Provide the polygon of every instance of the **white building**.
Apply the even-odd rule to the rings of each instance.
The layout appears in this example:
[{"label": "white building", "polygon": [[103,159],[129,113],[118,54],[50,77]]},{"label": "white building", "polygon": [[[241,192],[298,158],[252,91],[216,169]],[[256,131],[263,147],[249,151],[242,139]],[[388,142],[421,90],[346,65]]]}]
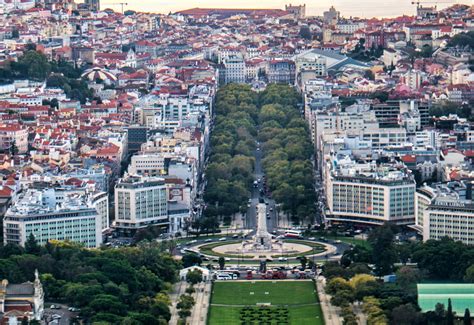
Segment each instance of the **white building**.
[{"label": "white building", "polygon": [[121,229],[137,229],[153,225],[168,225],[167,206],[167,193],[165,183],[163,179],[158,178],[134,176],[127,176],[124,178],[120,179],[115,188],[115,216],[114,227]]},{"label": "white building", "polygon": [[34,235],[39,244],[44,245],[50,240],[58,240],[62,241],[67,240],[78,243],[90,248],[99,247],[102,243],[102,226],[101,217],[95,207],[88,205],[85,201],[83,195],[69,195],[60,204],[56,198],[55,191],[47,190],[42,191],[29,189],[8,209],[5,215],[3,223],[4,231],[4,244],[8,243],[24,245],[30,234]]},{"label": "white building", "polygon": [[325,214],[325,221],[330,222],[345,222],[380,225],[386,222],[402,225],[413,224],[415,217],[414,209],[415,183],[411,176],[403,172],[387,166],[378,167],[375,163],[365,164],[354,163],[350,158],[346,157],[341,159],[329,158],[326,163],[324,179],[327,205],[328,209]]},{"label": "white building", "polygon": [[474,204],[471,200],[467,200],[460,198],[459,194],[443,185],[435,187],[437,188],[425,186],[417,190],[416,197],[416,222],[415,227],[423,236],[424,241],[432,239],[438,240],[444,237],[448,237],[472,246],[474,242]]},{"label": "white building", "polygon": [[245,60],[240,56],[230,56],[222,60],[225,68],[225,77],[224,82],[225,84],[232,83],[245,83],[246,73]]},{"label": "white building", "polygon": [[133,175],[152,176],[158,176],[166,174],[165,165],[165,156],[161,153],[154,154],[145,154],[135,155],[131,157],[131,162],[128,169],[129,173]]},{"label": "white building", "polygon": [[421,71],[411,69],[401,76],[402,83],[414,90],[419,89],[421,85],[421,84],[424,80],[425,76]]},{"label": "white building", "polygon": [[419,131],[415,133],[415,139],[414,143],[416,147],[427,147],[438,148],[440,147],[439,132],[440,131],[432,130],[422,130],[424,131]]}]

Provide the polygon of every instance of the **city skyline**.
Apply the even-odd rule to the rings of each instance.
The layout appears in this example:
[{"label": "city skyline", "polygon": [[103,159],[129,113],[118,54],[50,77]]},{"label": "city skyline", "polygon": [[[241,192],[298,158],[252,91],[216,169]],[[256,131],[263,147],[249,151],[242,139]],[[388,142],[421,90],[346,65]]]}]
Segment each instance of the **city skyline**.
[{"label": "city skyline", "polygon": [[[382,4],[378,1],[372,0],[350,1],[344,0],[324,0],[317,3],[308,3],[304,1],[299,2],[280,0],[275,1],[267,0],[256,2],[249,0],[242,0],[237,3],[224,3],[214,0],[188,0],[177,3],[166,0],[155,1],[149,0],[144,0],[139,2],[133,1],[128,2],[126,9],[147,12],[168,13],[197,7],[202,8],[256,8],[260,9],[265,8],[280,9],[284,9],[285,5],[291,3],[297,5],[306,3],[308,16],[321,16],[331,5],[340,11],[342,16],[349,17],[351,16],[364,18],[381,17],[393,17],[403,15],[414,15],[417,7],[409,0],[400,1],[394,0],[387,0]],[[437,2],[436,4],[440,10],[454,4],[469,4],[467,0],[448,1]],[[101,4],[102,9],[108,8],[107,4],[114,4],[111,2],[105,2]],[[426,5],[434,5],[434,2],[427,2]],[[114,10],[119,10],[119,7],[111,6]]]}]

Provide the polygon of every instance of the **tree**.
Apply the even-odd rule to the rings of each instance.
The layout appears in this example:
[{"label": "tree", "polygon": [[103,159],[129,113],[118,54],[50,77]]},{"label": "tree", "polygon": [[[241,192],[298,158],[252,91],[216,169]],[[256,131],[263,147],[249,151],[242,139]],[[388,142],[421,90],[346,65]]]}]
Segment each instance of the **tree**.
[{"label": "tree", "polygon": [[28,254],[38,255],[40,253],[41,249],[41,247],[39,246],[33,233],[30,233],[25,243],[25,252]]},{"label": "tree", "polygon": [[187,253],[189,254],[185,254],[182,259],[182,263],[184,268],[191,267],[189,266],[201,265],[202,261],[201,257],[196,254],[192,253]]},{"label": "tree", "polygon": [[301,256],[299,260],[300,260],[301,265],[303,269],[306,269],[306,267],[308,260],[306,256]]},{"label": "tree", "polygon": [[375,80],[375,76],[373,72],[374,71],[367,69],[369,70],[365,70],[364,74],[364,78],[371,80]]},{"label": "tree", "polygon": [[325,278],[329,280],[330,279],[340,277],[345,279],[349,278],[349,274],[348,270],[344,269],[338,262],[334,262],[330,261],[332,262],[325,263],[322,268],[322,272]]},{"label": "tree", "polygon": [[15,155],[19,152],[19,150],[17,146],[16,147],[16,143],[14,139],[11,143],[9,150],[10,155],[14,156]]},{"label": "tree", "polygon": [[452,308],[452,303],[451,298],[448,298],[448,307],[446,315],[446,324],[449,325],[454,325],[454,314]]},{"label": "tree", "polygon": [[422,57],[427,58],[431,57],[433,53],[433,49],[432,46],[428,45],[424,45],[421,50],[421,53],[420,53]]},{"label": "tree", "polygon": [[411,303],[407,304],[401,305],[394,308],[391,313],[392,321],[394,324],[401,325],[413,325],[418,324],[421,320],[421,315]]},{"label": "tree", "polygon": [[391,225],[385,224],[380,227],[373,230],[369,235],[368,239],[373,249],[373,256],[372,258],[375,264],[375,273],[380,276],[390,274],[393,269],[393,265],[397,260],[395,248],[393,243],[394,239],[394,234]]},{"label": "tree", "polygon": [[343,324],[346,325],[357,325],[358,323],[358,319],[353,310],[352,307],[348,306],[343,306],[341,309],[341,315],[343,318]]},{"label": "tree", "polygon": [[194,269],[196,270],[188,271],[188,272],[186,276],[186,280],[192,285],[194,285],[202,281],[203,280],[202,271],[198,269]]},{"label": "tree", "polygon": [[177,308],[180,309],[190,309],[194,306],[195,302],[194,298],[192,296],[186,295],[181,295],[177,304]]},{"label": "tree", "polygon": [[180,309],[179,311],[178,309],[178,314],[181,319],[185,319],[191,315],[191,311],[188,309]]},{"label": "tree", "polygon": [[300,31],[299,32],[300,37],[307,40],[311,40],[312,39],[312,35],[310,29],[307,25],[304,25],[300,27]]},{"label": "tree", "polygon": [[414,291],[415,289],[415,285],[420,281],[422,277],[419,270],[411,267],[404,266],[397,270],[396,275],[396,280],[399,285],[405,290],[407,290],[412,287]]},{"label": "tree", "polygon": [[225,266],[225,258],[221,256],[220,258],[219,256],[218,262],[220,270],[223,270]]},{"label": "tree", "polygon": [[473,283],[474,281],[474,264],[467,268],[464,277],[464,281],[471,283]]},{"label": "tree", "polygon": [[338,277],[330,280],[328,282],[325,289],[328,294],[333,295],[340,291],[353,291],[353,288],[349,282],[343,278]]},{"label": "tree", "polygon": [[468,308],[466,308],[465,311],[463,318],[463,325],[471,325],[471,321],[470,312]]},{"label": "tree", "polygon": [[19,30],[17,28],[13,28],[11,33],[12,37],[12,39],[18,39],[20,35]]},{"label": "tree", "polygon": [[388,92],[384,91],[377,91],[369,95],[369,98],[372,99],[377,99],[382,103],[387,101],[389,96]]},{"label": "tree", "polygon": [[388,324],[388,321],[383,311],[380,307],[380,302],[377,298],[373,297],[365,297],[363,301],[363,310],[364,312],[367,316],[367,324],[370,325],[377,325]]}]

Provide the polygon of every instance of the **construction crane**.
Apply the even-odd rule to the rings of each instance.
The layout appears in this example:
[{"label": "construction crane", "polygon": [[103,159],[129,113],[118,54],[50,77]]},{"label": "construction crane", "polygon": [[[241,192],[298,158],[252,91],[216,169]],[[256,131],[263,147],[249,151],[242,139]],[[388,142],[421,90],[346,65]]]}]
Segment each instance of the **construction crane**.
[{"label": "construction crane", "polygon": [[128,3],[124,2],[119,2],[117,3],[106,3],[103,5],[110,5],[117,6],[121,6],[121,11],[123,15],[124,13],[124,6],[128,6]]},{"label": "construction crane", "polygon": [[416,3],[417,7],[418,8],[419,8],[424,4],[449,4],[454,2],[456,1],[449,1],[451,0],[445,1],[429,1],[415,0],[417,1],[412,1],[411,4],[415,5]]}]

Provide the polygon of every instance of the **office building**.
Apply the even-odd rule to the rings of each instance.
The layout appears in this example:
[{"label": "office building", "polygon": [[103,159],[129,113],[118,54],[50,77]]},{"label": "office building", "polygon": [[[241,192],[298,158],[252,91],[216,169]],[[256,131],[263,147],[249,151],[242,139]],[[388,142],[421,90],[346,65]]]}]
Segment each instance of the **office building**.
[{"label": "office building", "polygon": [[128,145],[128,151],[131,152],[136,152],[140,150],[141,149],[141,145],[147,142],[149,134],[149,128],[142,126],[131,126],[127,129]]},{"label": "office building", "polygon": [[131,162],[129,166],[129,173],[133,175],[150,176],[158,176],[166,174],[165,161],[170,159],[166,159],[162,153],[157,153],[155,154],[147,154],[135,155],[131,157]]},{"label": "office building", "polygon": [[474,204],[472,200],[468,200],[463,197],[463,192],[456,191],[448,186],[450,184],[436,184],[431,186],[424,186],[418,189],[416,193],[416,222],[414,228],[423,236],[423,240],[438,240],[444,237],[449,237],[456,241],[460,241],[471,246],[474,242]]},{"label": "office building", "polygon": [[326,161],[325,178],[325,190],[328,209],[325,216],[326,222],[345,222],[374,225],[380,225],[386,222],[402,225],[413,224],[415,219],[414,207],[415,183],[411,175],[402,170],[398,170],[390,166],[378,166],[374,163],[357,163],[348,157],[336,158],[332,157]]},{"label": "office building", "polygon": [[127,176],[119,180],[115,188],[115,216],[114,227],[120,229],[128,231],[132,231],[149,226],[168,226],[167,205],[167,193],[165,183],[163,179],[157,178],[127,175]]}]

